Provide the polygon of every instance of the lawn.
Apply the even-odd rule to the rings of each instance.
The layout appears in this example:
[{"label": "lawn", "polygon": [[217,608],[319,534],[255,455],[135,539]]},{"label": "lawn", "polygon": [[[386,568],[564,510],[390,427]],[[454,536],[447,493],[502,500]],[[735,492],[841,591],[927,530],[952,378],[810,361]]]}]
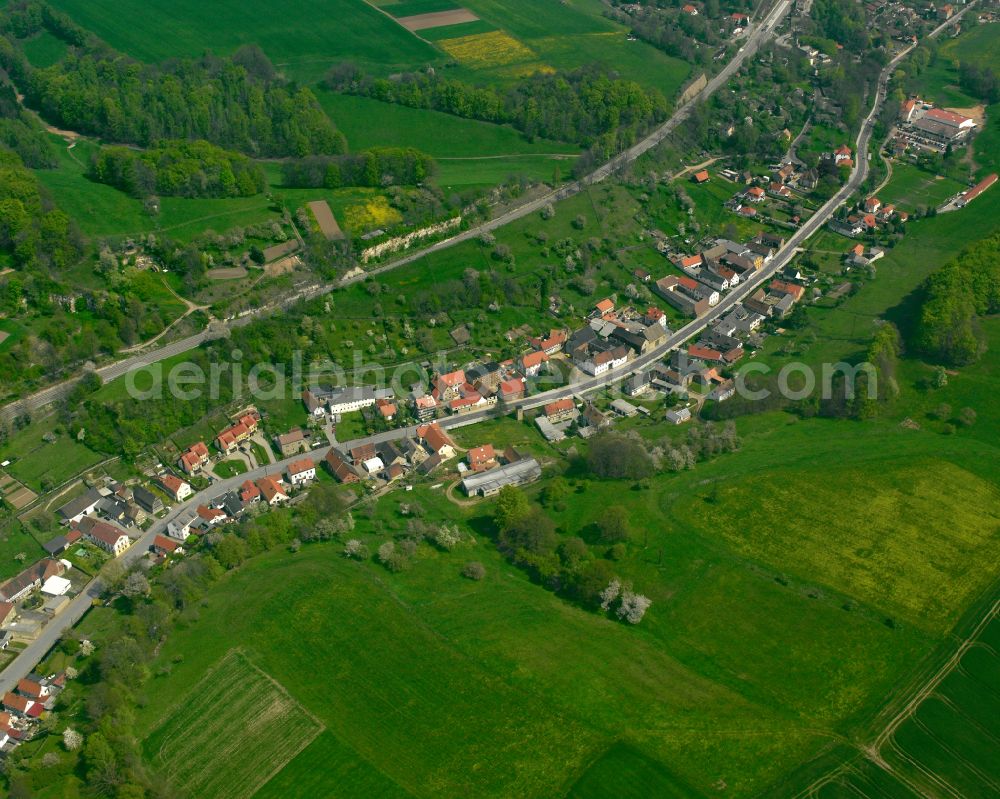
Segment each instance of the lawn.
[{"label": "lawn", "polygon": [[224,479],[243,474],[248,470],[246,464],[243,460],[237,459],[231,459],[218,462],[214,465],[212,471],[218,476]]},{"label": "lawn", "polygon": [[907,163],[895,162],[893,166],[893,173],[889,183],[877,193],[882,203],[892,203],[911,214],[920,207],[936,207],[967,186],[954,179],[929,173]]},{"label": "lawn", "polygon": [[[309,744],[323,729],[322,724],[308,713],[280,685],[259,669],[240,651],[232,650],[208,670],[177,708],[144,742],[145,752],[157,769],[173,784],[203,799],[236,799],[249,796]],[[254,751],[255,757],[240,757],[238,753]]]},{"label": "lawn", "polygon": [[[16,520],[0,520],[0,582],[15,575],[47,554],[42,548],[39,542]],[[24,559],[14,559],[23,554]]]},{"label": "lawn", "polygon": [[309,82],[318,80],[331,65],[347,59],[386,73],[435,61],[440,56],[433,48],[362,0],[335,0],[331,3],[314,0],[293,0],[282,5],[280,14],[275,16],[272,4],[256,0],[246,3],[224,0],[208,4],[190,0],[171,2],[164,0],[57,0],[55,5],[120,50],[142,60],[152,62],[180,56],[197,57],[207,50],[226,55],[244,44],[258,43],[278,67],[295,79]]}]

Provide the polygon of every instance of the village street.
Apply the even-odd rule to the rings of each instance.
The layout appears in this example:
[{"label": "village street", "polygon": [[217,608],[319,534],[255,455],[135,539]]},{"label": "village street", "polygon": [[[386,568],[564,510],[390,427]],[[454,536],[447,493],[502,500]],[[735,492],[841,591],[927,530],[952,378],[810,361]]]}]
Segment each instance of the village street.
[{"label": "village street", "polygon": [[[629,362],[620,369],[508,403],[509,410],[534,408],[562,398],[582,396],[615,384],[656,362],[720,318],[789,263],[800,246],[826,223],[866,180],[868,169],[867,152],[877,114],[885,98],[887,80],[897,65],[915,44],[910,46],[887,64],[880,76],[876,96],[856,140],[857,162],[847,183],[793,234],[777,254],[758,273],[729,293],[706,314],[695,319],[669,336],[661,345]],[[19,680],[31,672],[67,629],[75,625],[104,589],[98,577],[45,627],[37,639],[28,645],[0,675],[0,693],[12,690]],[[246,480],[282,473],[288,465],[303,456],[297,455],[237,476],[214,482],[210,487],[175,505],[170,513],[155,522],[120,558],[127,569],[148,551],[155,536],[164,533],[170,520],[237,487]],[[339,444],[348,449],[362,444],[398,440],[414,434],[415,428],[407,427]],[[446,417],[439,422],[442,428],[450,429],[475,423],[494,416],[491,410]],[[773,29],[789,6],[787,0],[779,4],[751,39],[758,44],[765,33]],[[646,147],[629,158],[620,155],[620,163],[627,163],[668,135],[661,129],[632,149]],[[937,28],[932,37],[954,24],[970,9],[971,4]],[[614,161],[594,173],[600,181],[614,170]],[[314,460],[320,461],[332,447],[324,446],[309,453]],[[732,62],[717,78],[730,75],[737,67]],[[718,88],[710,82],[706,90]]]}]

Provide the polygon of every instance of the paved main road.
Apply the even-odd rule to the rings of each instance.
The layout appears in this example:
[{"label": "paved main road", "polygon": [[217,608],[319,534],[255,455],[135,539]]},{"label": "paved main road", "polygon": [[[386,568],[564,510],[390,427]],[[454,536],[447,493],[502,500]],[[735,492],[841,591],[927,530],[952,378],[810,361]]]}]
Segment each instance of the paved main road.
[{"label": "paved main road", "polygon": [[[543,205],[573,196],[589,185],[602,181],[660,143],[688,116],[693,105],[706,99],[727,81],[773,32],[790,7],[790,0],[779,0],[775,7],[749,35],[737,54],[692,100],[678,108],[668,120],[638,143],[581,179],[517,206],[484,223],[348,279],[306,292],[308,296],[317,296],[416,261],[425,256],[476,238],[484,232],[494,230],[542,209]],[[115,379],[134,369],[169,358],[197,347],[206,341],[225,335],[227,326],[247,325],[256,315],[275,310],[268,307],[227,323],[212,323],[202,332],[132,357],[111,363],[96,370],[104,382]],[[0,408],[0,421],[9,423],[17,416],[36,411],[68,396],[78,381],[79,377],[63,381]],[[291,301],[301,298],[297,294]]]},{"label": "paved main road", "polygon": [[[662,345],[628,363],[626,367],[596,378],[588,378],[507,404],[511,409],[536,407],[557,399],[583,395],[616,383],[656,362],[700,331],[713,323],[787,264],[806,240],[831,218],[835,211],[862,185],[868,174],[867,150],[877,113],[883,103],[888,79],[896,65],[911,50],[912,46],[895,57],[881,73],[874,101],[855,142],[856,164],[848,182],[797,231],[790,237],[786,244],[760,272],[728,294],[704,316],[693,320],[668,338]],[[84,591],[72,600],[68,608],[46,626],[37,640],[29,645],[0,675],[0,693],[12,690],[19,679],[30,673],[67,629],[75,625],[103,590],[100,580],[96,578]],[[302,456],[295,456],[235,477],[220,481],[173,508],[164,519],[156,521],[121,558],[126,568],[135,563],[149,548],[155,535],[163,533],[169,520],[238,486],[245,480],[283,472],[289,463]],[[370,437],[342,443],[344,447],[401,439],[414,433],[413,427],[389,431]],[[444,428],[464,426],[492,417],[492,412],[482,411],[440,420]],[[950,25],[955,24],[974,2],[929,34],[935,36]],[[774,26],[781,15],[775,16],[785,3],[781,3],[761,27]],[[314,459],[321,460],[331,448],[327,446],[312,451]]]}]

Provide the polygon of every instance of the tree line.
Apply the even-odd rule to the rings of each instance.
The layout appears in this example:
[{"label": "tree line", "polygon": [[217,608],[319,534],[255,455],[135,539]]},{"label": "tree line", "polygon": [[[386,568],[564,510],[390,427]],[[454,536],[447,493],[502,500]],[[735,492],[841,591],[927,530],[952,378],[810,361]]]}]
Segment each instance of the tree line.
[{"label": "tree line", "polygon": [[408,73],[389,79],[365,74],[354,64],[340,64],[327,73],[325,84],[334,91],[367,97],[410,107],[431,109],[466,118],[511,125],[531,140],[539,137],[575,143],[588,148],[597,148],[603,156],[634,143],[640,133],[666,118],[668,106],[665,97],[658,91],[645,89],[638,83],[610,76],[597,66],[586,66],[571,71],[525,77],[508,87],[475,85],[429,72]]},{"label": "tree line", "polygon": [[125,147],[105,147],[94,155],[89,174],[94,180],[116,187],[135,197],[141,198],[156,194],[167,196],[224,198],[253,196],[267,189],[267,179],[262,167],[244,155],[225,150],[204,140],[198,141],[172,141],[160,142],[148,150],[140,151]]},{"label": "tree line", "polygon": [[80,257],[82,250],[82,238],[72,220],[63,212],[55,208],[33,173],[25,166],[16,152],[0,148],[0,252],[6,253],[16,268],[55,271],[65,268]]},{"label": "tree line", "polygon": [[991,104],[1000,100],[1000,78],[989,64],[961,61],[959,67],[959,85],[962,91],[987,103]]},{"label": "tree line", "polygon": [[56,154],[51,144],[44,134],[30,122],[17,100],[15,90],[8,83],[0,82],[0,145],[17,153],[24,165],[32,169],[47,168],[54,168],[57,164]]},{"label": "tree line", "polygon": [[941,363],[958,366],[974,363],[986,349],[985,338],[978,324],[979,317],[1000,312],[1000,235],[994,235],[973,245],[928,278],[922,287],[918,327],[916,331],[916,343],[919,350],[928,357]]},{"label": "tree line", "polygon": [[283,181],[285,186],[308,188],[328,188],[332,189],[351,186],[380,187],[392,185],[418,185],[436,173],[436,164],[432,157],[414,148],[371,148],[358,153],[329,156],[314,156],[286,161],[283,165]]},{"label": "tree line", "polygon": [[[246,45],[225,59],[208,53],[197,59],[172,59],[161,64],[144,64],[121,54],[44,3],[20,3],[0,15],[0,64],[25,94],[26,103],[55,125],[112,141],[148,147],[164,139],[204,139],[225,148],[256,156],[299,156],[345,152],[347,142],[325,114],[311,91],[282,80],[265,54],[255,45]],[[71,46],[58,63],[38,70],[28,62],[20,41],[45,29]]]}]

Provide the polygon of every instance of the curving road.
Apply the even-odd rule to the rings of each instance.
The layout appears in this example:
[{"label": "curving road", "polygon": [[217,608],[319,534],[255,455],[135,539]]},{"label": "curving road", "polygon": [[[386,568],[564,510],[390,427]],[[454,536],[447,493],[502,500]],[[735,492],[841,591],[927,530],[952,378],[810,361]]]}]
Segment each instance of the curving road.
[{"label": "curving road", "polygon": [[[693,104],[705,100],[727,81],[773,32],[790,7],[791,0],[780,0],[774,8],[747,38],[746,43],[735,56],[692,100],[679,107],[667,121],[632,147],[612,159],[587,176],[509,210],[482,224],[391,261],[355,277],[308,292],[308,296],[317,296],[416,261],[424,256],[476,238],[484,232],[494,230],[542,209],[545,204],[573,196],[589,185],[602,181],[616,171],[629,164],[664,140],[688,115]],[[225,323],[215,323],[202,332],[135,356],[106,365],[96,370],[104,382],[115,379],[133,369],[169,358],[197,347],[206,341],[225,335]],[[69,395],[80,378],[70,378],[0,408],[0,421],[9,423],[17,416],[36,411]],[[254,315],[268,312],[274,308],[263,308],[228,324],[239,325],[250,323]]]},{"label": "curving road", "polygon": [[[509,409],[534,408],[557,399],[582,395],[617,383],[654,363],[717,320],[791,261],[799,247],[833,216],[834,212],[864,183],[868,173],[867,153],[876,116],[885,98],[887,82],[895,67],[915,45],[911,45],[891,60],[880,74],[875,99],[855,141],[856,165],[847,183],[789,238],[786,244],[767,265],[749,280],[730,292],[705,315],[693,320],[673,334],[660,346],[631,361],[623,368],[599,377],[588,378],[507,404]],[[46,626],[37,640],[24,649],[0,675],[0,693],[12,690],[18,680],[30,673],[67,629],[75,625],[104,589],[99,577],[70,602],[69,606]],[[127,568],[148,550],[155,535],[164,533],[167,523],[181,513],[239,486],[244,481],[283,471],[289,464],[302,456],[294,456],[245,474],[219,481],[186,501],[175,506],[164,519],[156,521],[120,559]],[[346,448],[369,442],[374,443],[403,438],[415,432],[410,426],[343,443]],[[439,422],[446,429],[469,425],[491,417],[490,410],[445,418]],[[784,0],[769,15],[757,33],[772,29],[787,9],[788,1]],[[632,149],[644,148],[625,163],[654,146],[668,133],[658,131]],[[929,36],[934,36],[955,23],[973,6],[973,2],[933,31]],[[591,176],[604,172],[596,180],[605,178],[615,167],[612,161]],[[314,449],[311,454],[317,461],[323,458],[331,446]],[[426,254],[426,249],[413,258]]]}]

